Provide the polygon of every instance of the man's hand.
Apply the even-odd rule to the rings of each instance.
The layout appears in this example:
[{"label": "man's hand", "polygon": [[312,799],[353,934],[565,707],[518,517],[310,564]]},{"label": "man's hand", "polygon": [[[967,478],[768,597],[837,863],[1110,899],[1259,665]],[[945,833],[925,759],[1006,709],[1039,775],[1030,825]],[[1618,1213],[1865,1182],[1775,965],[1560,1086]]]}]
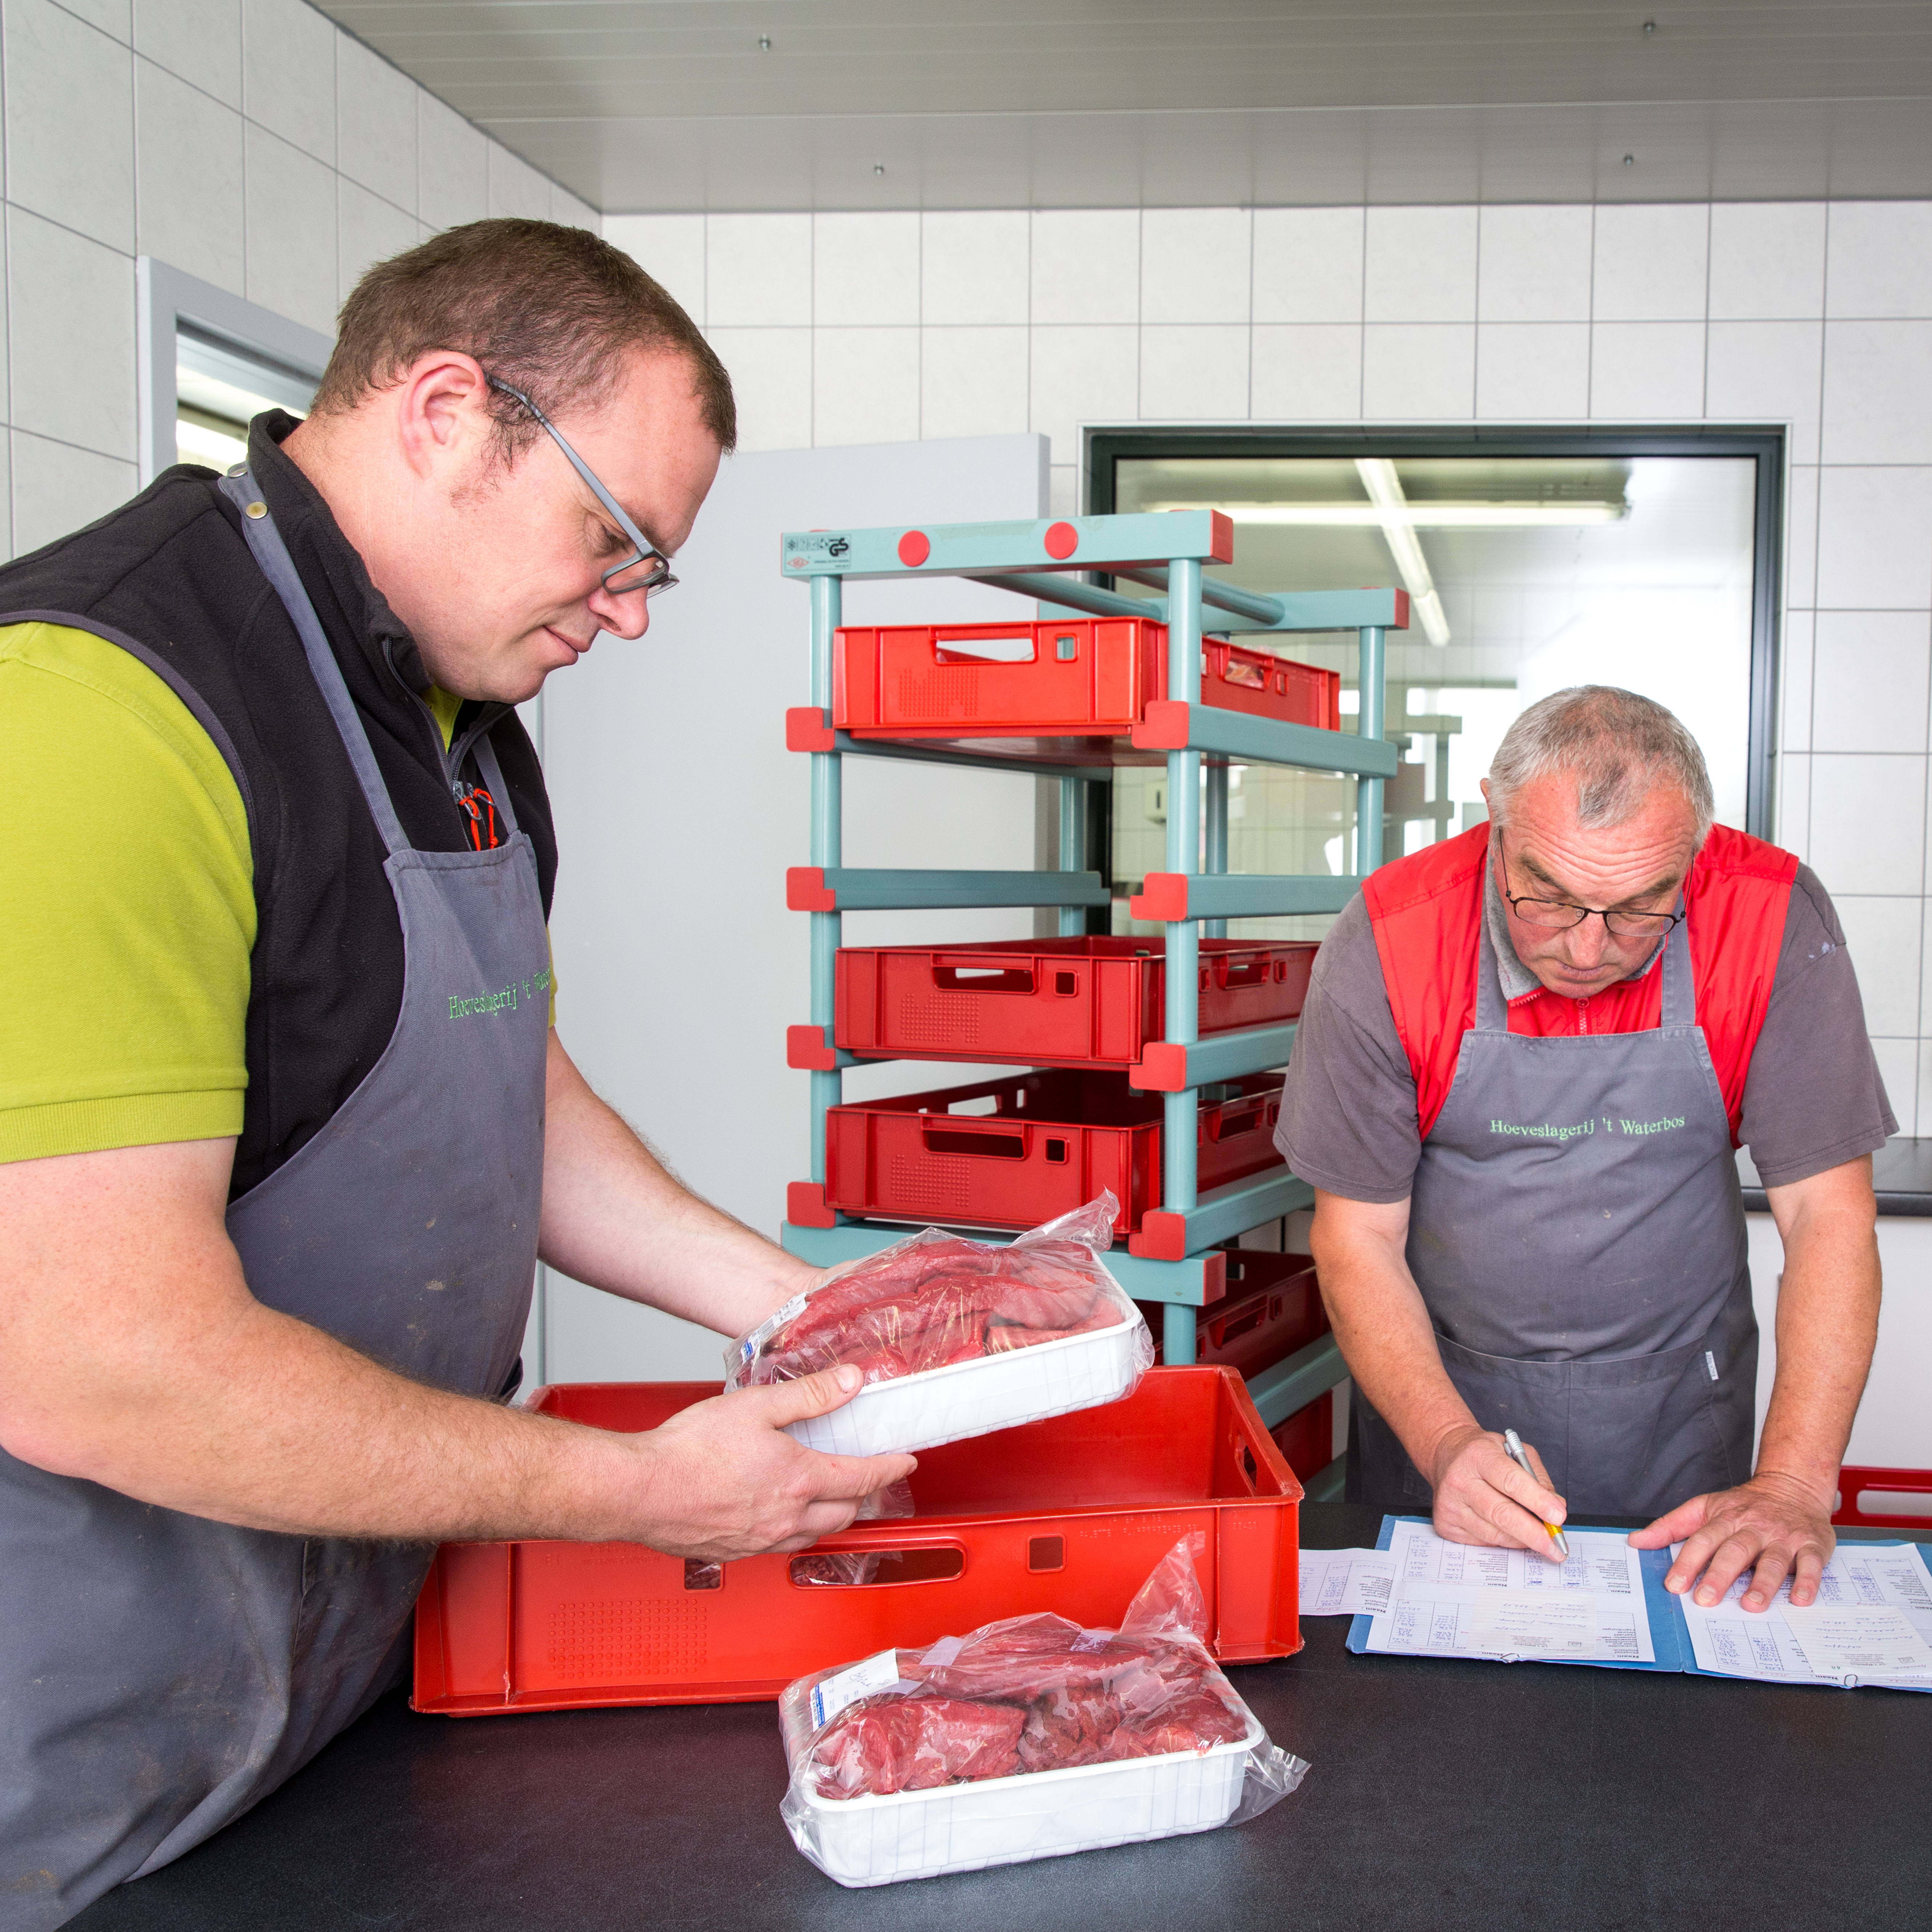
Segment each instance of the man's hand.
[{"label": "man's hand", "polygon": [[849,1365],[784,1383],[730,1392],[680,1411],[652,1432],[623,1439],[646,1460],[648,1474],[635,1520],[611,1524],[612,1538],[641,1540],[673,1555],[721,1562],[769,1551],[794,1552],[850,1526],[865,1497],[910,1474],[917,1465],[909,1454],[850,1458],[807,1450],[784,1432],[787,1424],[828,1413],[848,1402],[862,1384],[861,1371]]},{"label": "man's hand", "polygon": [[1438,1534],[1449,1541],[1492,1546],[1522,1547],[1554,1564],[1559,1560],[1545,1524],[1562,1524],[1568,1511],[1564,1499],[1550,1486],[1546,1468],[1534,1445],[1524,1445],[1538,1475],[1534,1481],[1510,1458],[1500,1436],[1470,1425],[1448,1430],[1436,1447],[1432,1476],[1434,1493],[1433,1524]]},{"label": "man's hand", "polygon": [[1787,1573],[1792,1576],[1791,1601],[1802,1608],[1815,1600],[1822,1571],[1836,1546],[1828,1505],[1795,1478],[1762,1472],[1735,1489],[1695,1496],[1628,1538],[1640,1549],[1656,1549],[1682,1540],[1684,1546],[1665,1578],[1665,1588],[1678,1594],[1694,1591],[1694,1600],[1706,1608],[1718,1604],[1745,1568],[1753,1569],[1752,1582],[1741,1600],[1746,1611],[1767,1610]]}]

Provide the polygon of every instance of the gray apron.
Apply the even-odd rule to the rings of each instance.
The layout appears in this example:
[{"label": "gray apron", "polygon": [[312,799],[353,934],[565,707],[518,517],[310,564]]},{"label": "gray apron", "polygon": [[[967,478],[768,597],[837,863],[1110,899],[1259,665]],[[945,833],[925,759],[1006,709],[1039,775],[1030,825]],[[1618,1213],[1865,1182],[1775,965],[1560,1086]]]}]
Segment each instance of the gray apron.
[{"label": "gray apron", "polygon": [[[1657,1515],[1698,1493],[1730,1487],[1750,1474],[1757,1354],[1744,1216],[1726,1108],[1696,1009],[1687,924],[1676,926],[1661,958],[1661,1025],[1654,1032],[1544,1038],[1511,1035],[1486,920],[1481,922],[1475,1025],[1464,1037],[1448,1103],[1423,1145],[1412,1198],[1406,1258],[1432,1318],[1445,1370],[1483,1428],[1513,1428],[1538,1450],[1573,1518]],[[1427,1510],[1432,1492],[1390,1427],[1357,1390],[1352,1401],[1350,1497],[1387,1510]]]},{"label": "gray apron", "polygon": [[[262,1533],[145,1504],[94,1484],[53,1474],[0,1454],[0,1928],[52,1928],[118,1882],[157,1869],[221,1828],[292,1774],[397,1679],[431,1546]],[[478,762],[512,836],[489,851],[423,852],[409,847],[335,659],[272,518],[245,514],[260,493],[247,474],[221,486],[242,506],[250,548],[292,618],[384,843],[405,946],[404,993],[394,1033],[368,1076],[310,1142],[227,1210],[226,1225],[254,1297],[414,1378],[473,1396],[505,1394],[515,1368],[533,1280],[541,1196],[548,1022],[546,932],[535,863],[487,736],[477,740]]]}]

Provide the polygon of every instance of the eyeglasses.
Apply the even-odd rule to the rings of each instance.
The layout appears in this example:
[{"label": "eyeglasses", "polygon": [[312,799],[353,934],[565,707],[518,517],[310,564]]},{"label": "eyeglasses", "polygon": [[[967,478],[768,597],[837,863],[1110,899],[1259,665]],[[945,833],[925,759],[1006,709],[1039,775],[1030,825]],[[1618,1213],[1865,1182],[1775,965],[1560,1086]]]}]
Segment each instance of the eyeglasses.
[{"label": "eyeglasses", "polygon": [[548,433],[634,549],[634,554],[602,573],[602,582],[607,592],[620,596],[641,590],[650,598],[675,585],[680,580],[671,573],[670,563],[643,535],[608,489],[538,406],[521,391],[493,376],[485,375],[488,386],[513,398],[530,413]]},{"label": "eyeglasses", "polygon": [[1574,928],[1594,916],[1601,917],[1610,936],[1626,938],[1658,938],[1667,934],[1684,916],[1682,912],[1647,914],[1587,908],[1564,902],[1516,896],[1508,891],[1507,856],[1504,854],[1504,898],[1516,916],[1527,924],[1541,928],[1555,930]]}]

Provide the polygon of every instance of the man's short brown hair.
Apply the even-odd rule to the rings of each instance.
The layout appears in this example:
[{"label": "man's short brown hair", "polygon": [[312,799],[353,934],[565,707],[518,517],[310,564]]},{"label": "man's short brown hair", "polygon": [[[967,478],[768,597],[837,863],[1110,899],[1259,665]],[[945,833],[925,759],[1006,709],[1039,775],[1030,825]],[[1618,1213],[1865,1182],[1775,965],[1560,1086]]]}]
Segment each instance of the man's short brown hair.
[{"label": "man's short brown hair", "polygon": [[[728,374],[694,324],[670,295],[625,254],[586,230],[532,219],[499,218],[455,227],[370,268],[363,274],[340,312],[337,340],[314,402],[317,415],[340,413],[398,380],[422,355],[452,349],[474,357],[487,373],[526,393],[554,421],[596,402],[613,388],[625,356],[634,348],[680,354],[690,362],[705,427],[726,452],[736,446],[735,404]],[[509,455],[542,433],[516,400],[492,390],[490,402]]]}]

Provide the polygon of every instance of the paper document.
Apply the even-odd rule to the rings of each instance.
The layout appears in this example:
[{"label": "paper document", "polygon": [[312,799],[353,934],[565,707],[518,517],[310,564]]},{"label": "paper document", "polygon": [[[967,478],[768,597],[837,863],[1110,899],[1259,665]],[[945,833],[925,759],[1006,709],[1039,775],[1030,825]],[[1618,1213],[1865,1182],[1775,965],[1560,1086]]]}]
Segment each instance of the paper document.
[{"label": "paper document", "polygon": [[1526,1551],[1464,1545],[1444,1540],[1426,1523],[1398,1521],[1393,1526],[1389,1558],[1394,1559],[1394,1586],[1388,1608],[1374,1611],[1365,1648],[1371,1652],[1601,1663],[1655,1662],[1638,1553],[1616,1532],[1571,1531],[1569,1560],[1557,1565]]},{"label": "paper document", "polygon": [[1372,1615],[1388,1608],[1395,1580],[1396,1561],[1391,1552],[1363,1549],[1322,1550],[1304,1549],[1299,1556],[1299,1612],[1302,1616]]},{"label": "paper document", "polygon": [[1768,1610],[1754,1614],[1741,1606],[1750,1573],[1737,1578],[1719,1604],[1706,1609],[1687,1595],[1678,1598],[1700,1670],[1768,1682],[1884,1685],[1932,1690],[1932,1576],[1915,1545],[1880,1547],[1849,1542],[1840,1544],[1822,1574],[1817,1600],[1804,1610],[1790,1604],[1788,1576]]}]

